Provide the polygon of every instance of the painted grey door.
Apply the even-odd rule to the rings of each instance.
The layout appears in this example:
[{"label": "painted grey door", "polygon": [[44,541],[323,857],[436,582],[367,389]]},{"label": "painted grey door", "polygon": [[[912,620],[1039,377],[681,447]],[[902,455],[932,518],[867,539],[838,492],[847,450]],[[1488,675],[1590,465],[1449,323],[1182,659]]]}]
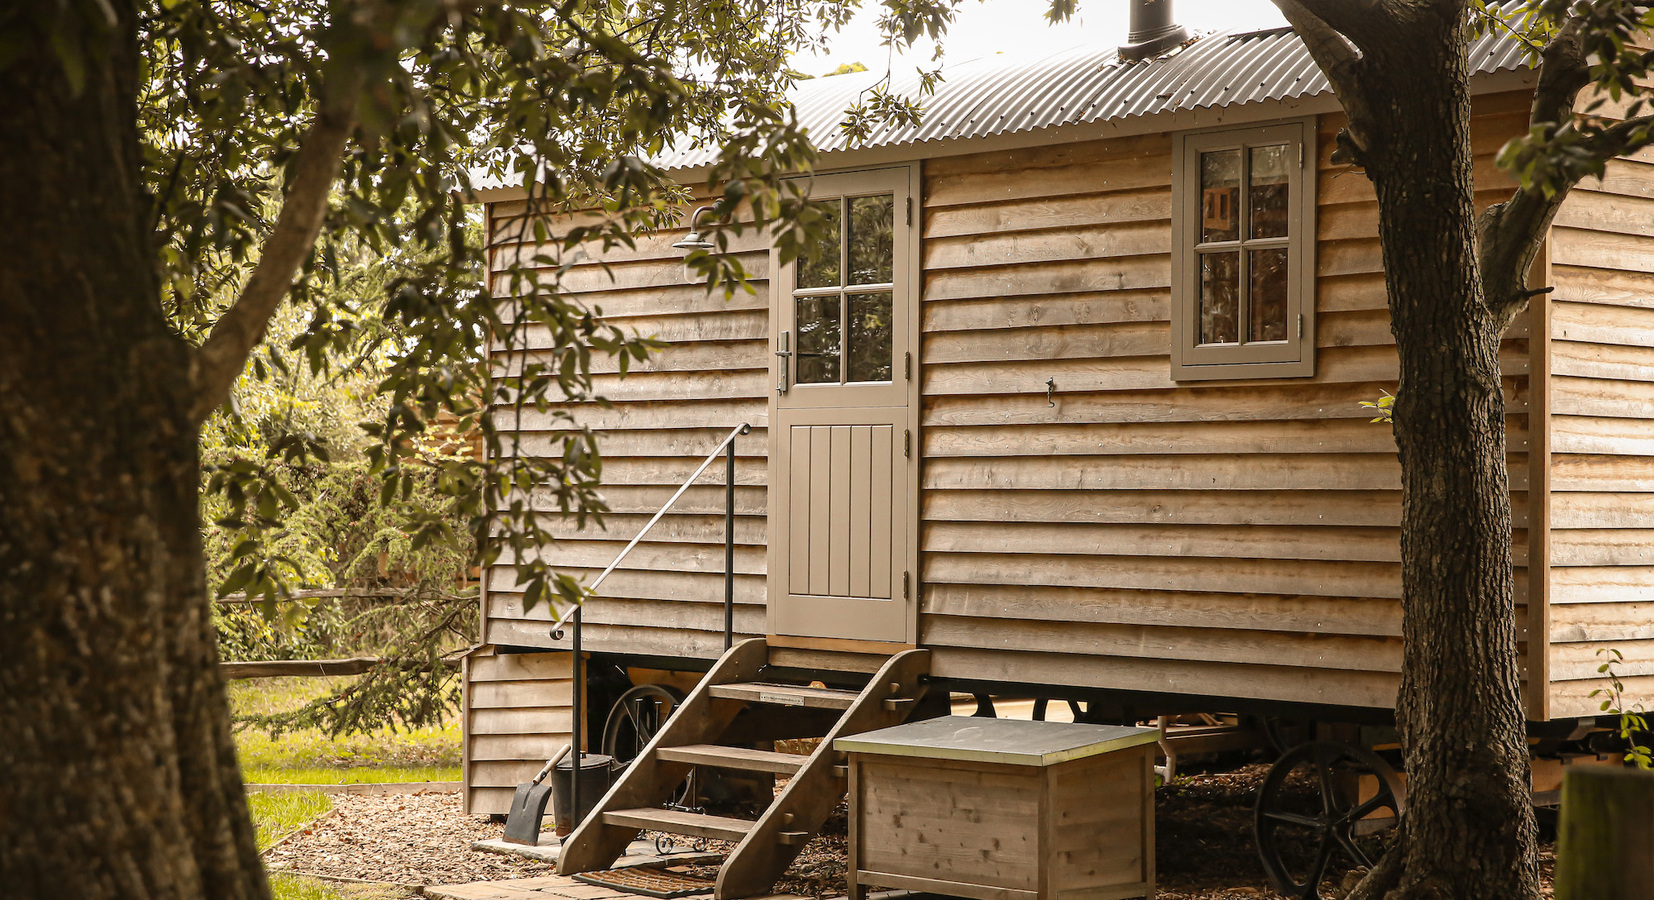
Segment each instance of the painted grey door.
[{"label": "painted grey door", "polygon": [[813,177],[808,192],[829,223],[817,254],[772,267],[772,338],[776,352],[770,434],[769,623],[771,635],[818,639],[912,642],[915,628],[912,573],[916,557],[915,383],[913,369],[917,338],[915,231],[910,225],[913,170],[904,168]]}]

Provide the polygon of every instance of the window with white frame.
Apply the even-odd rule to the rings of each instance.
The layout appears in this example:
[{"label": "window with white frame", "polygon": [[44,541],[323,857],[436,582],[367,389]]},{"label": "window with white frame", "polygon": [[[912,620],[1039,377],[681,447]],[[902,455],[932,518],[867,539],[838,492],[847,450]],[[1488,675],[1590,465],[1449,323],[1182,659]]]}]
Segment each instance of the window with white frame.
[{"label": "window with white frame", "polygon": [[1176,381],[1313,375],[1314,239],[1313,120],[1174,136],[1172,367]]}]

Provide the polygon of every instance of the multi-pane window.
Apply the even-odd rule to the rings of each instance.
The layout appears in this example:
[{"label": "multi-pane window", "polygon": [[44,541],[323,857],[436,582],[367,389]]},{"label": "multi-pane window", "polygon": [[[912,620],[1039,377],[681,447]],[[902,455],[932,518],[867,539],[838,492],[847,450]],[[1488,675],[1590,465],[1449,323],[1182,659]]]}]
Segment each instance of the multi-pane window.
[{"label": "multi-pane window", "polygon": [[1311,229],[1313,206],[1304,157],[1304,124],[1181,136],[1174,157],[1176,167],[1174,233],[1174,376],[1185,379],[1312,374],[1312,341],[1306,338],[1312,304],[1304,302],[1314,278],[1307,263],[1313,243]]},{"label": "multi-pane window", "polygon": [[870,196],[842,197],[816,201],[828,222],[816,255],[799,259],[793,297],[797,335],[795,382],[801,385],[891,382],[893,367],[892,324],[894,285],[894,195],[882,194]]}]

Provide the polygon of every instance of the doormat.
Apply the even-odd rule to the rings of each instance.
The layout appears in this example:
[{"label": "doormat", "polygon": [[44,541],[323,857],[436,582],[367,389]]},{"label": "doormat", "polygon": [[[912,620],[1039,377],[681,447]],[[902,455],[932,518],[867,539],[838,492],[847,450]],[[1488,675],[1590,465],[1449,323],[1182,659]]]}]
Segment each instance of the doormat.
[{"label": "doormat", "polygon": [[712,892],[715,886],[713,879],[673,872],[660,868],[639,866],[575,874],[573,878],[581,882],[654,898],[676,898]]}]

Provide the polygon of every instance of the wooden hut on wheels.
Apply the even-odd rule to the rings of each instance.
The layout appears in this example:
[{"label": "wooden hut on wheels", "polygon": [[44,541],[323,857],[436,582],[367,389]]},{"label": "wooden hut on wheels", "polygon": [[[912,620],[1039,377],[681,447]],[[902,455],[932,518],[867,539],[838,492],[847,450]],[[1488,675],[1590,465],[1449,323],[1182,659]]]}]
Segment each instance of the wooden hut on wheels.
[{"label": "wooden hut on wheels", "polygon": [[[735,249],[758,290],[726,299],[687,278],[680,249],[690,222],[566,271],[561,281],[615,323],[666,342],[645,364],[597,379],[611,406],[576,412],[601,433],[608,528],[569,531],[544,551],[567,573],[593,578],[733,430],[734,437],[733,626],[737,650],[725,655],[724,465],[712,466],[621,564],[583,611],[584,678],[570,690],[571,633],[553,637],[548,606],[525,610],[508,564],[486,572],[481,650],[467,664],[465,779],[468,810],[496,814],[569,735],[574,690],[583,691],[595,750],[617,696],[635,686],[679,710],[649,762],[673,782],[693,763],[793,775],[801,796],[755,825],[668,809],[649,818],[661,787],[644,774],[618,786],[579,834],[573,868],[607,865],[615,843],[643,826],[741,840],[745,870],[720,882],[720,898],[762,891],[809,831],[811,766],[751,748],[776,732],[747,729],[744,760],[719,759],[714,743],[744,703],[817,714],[822,735],[888,724],[912,712],[920,690],[1074,700],[1097,722],[1210,710],[1336,723],[1384,722],[1394,702],[1400,662],[1399,471],[1392,434],[1363,405],[1397,386],[1372,190],[1364,175],[1330,160],[1342,112],[1296,35],[1284,29],[1170,41],[1139,55],[1092,47],[1028,58],[997,56],[950,66],[920,125],[890,126],[855,148],[841,143],[835,123],[873,73],[806,81],[792,100],[823,151],[808,188],[834,221],[819,260],[784,264],[751,232]],[[1654,155],[1620,159],[1572,193],[1544,245],[1541,295],[1507,335],[1503,351],[1520,631],[1528,717],[1542,749],[1570,746],[1597,712],[1599,648],[1618,649],[1628,697],[1654,696]],[[1513,187],[1493,158],[1506,139],[1524,132],[1534,79],[1517,44],[1493,35],[1472,47],[1477,196],[1492,203]],[[535,251],[520,189],[483,192],[495,258]],[[711,151],[686,150],[663,161],[689,185],[701,185]],[[552,426],[522,415],[525,438]]]}]

